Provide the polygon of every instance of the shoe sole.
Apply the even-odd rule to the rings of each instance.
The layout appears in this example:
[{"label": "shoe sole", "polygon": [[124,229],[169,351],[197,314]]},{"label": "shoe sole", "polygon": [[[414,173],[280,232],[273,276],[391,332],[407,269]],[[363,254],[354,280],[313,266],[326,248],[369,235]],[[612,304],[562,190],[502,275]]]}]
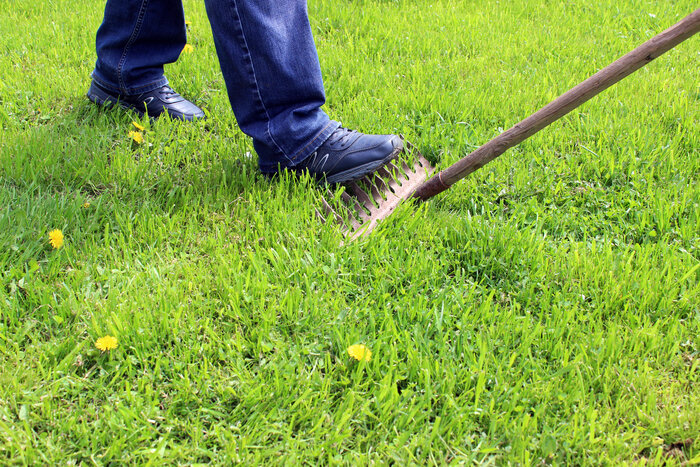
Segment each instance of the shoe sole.
[{"label": "shoe sole", "polygon": [[[123,109],[129,111],[135,111],[141,118],[147,113],[132,105],[119,100],[119,99],[93,86],[88,91],[87,96],[89,100],[99,106],[107,107],[117,105]],[[173,120],[191,121],[205,118],[205,114],[199,115],[186,116],[183,114],[173,113],[166,111],[160,113],[155,115],[148,114],[149,118],[154,119],[159,117],[167,113]]]},{"label": "shoe sole", "polygon": [[358,180],[374,172],[395,158],[404,149],[403,141],[399,140],[400,143],[388,156],[381,160],[361,165],[357,167],[326,177],[320,181],[324,181],[328,184],[332,184],[343,183]]},{"label": "shoe sole", "polygon": [[104,92],[95,86],[91,86],[87,93],[87,96],[89,100],[97,105],[106,107],[110,106],[117,105],[126,110],[137,112],[141,118],[146,113],[127,103],[125,103]]}]

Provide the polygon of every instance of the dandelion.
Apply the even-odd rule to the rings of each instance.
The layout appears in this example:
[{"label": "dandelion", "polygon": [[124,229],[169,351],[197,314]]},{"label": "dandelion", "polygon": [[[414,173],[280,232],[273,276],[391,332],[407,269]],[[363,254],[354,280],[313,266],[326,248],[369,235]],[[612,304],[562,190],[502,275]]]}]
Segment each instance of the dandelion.
[{"label": "dandelion", "polygon": [[368,347],[362,344],[355,344],[348,347],[347,351],[350,356],[355,359],[359,361],[369,361],[371,357],[372,353]]},{"label": "dandelion", "polygon": [[137,122],[136,121],[132,121],[132,125],[140,131],[144,131],[145,129],[146,128]]},{"label": "dandelion", "polygon": [[190,27],[192,23],[191,21],[187,20],[185,20],[185,23],[186,27]]},{"label": "dandelion", "polygon": [[194,48],[191,44],[185,44],[185,45],[182,50],[183,53],[192,53]]},{"label": "dandelion", "polygon": [[108,335],[102,337],[98,338],[95,344],[96,348],[103,352],[115,349],[119,343],[115,337]]},{"label": "dandelion", "polygon": [[82,205],[83,208],[89,208],[91,205],[91,203],[86,201]]},{"label": "dandelion", "polygon": [[137,131],[131,131],[127,134],[134,142],[138,144],[142,144],[144,140],[143,138],[143,134],[141,132]]},{"label": "dandelion", "polygon": [[49,232],[49,241],[51,245],[54,249],[58,249],[62,247],[64,243],[64,237],[62,231],[58,229],[55,229]]}]

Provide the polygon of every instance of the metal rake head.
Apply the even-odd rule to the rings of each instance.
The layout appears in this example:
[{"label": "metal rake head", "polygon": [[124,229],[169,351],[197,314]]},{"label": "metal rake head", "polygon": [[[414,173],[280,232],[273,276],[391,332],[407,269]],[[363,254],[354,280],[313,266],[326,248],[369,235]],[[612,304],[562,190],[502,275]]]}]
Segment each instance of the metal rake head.
[{"label": "metal rake head", "polygon": [[323,214],[317,209],[317,213],[324,223],[331,220],[339,224],[344,235],[350,241],[369,234],[381,220],[387,218],[403,200],[410,198],[414,191],[434,172],[434,168],[413,145],[406,141],[404,150],[393,160],[372,174],[359,180],[342,184],[345,189],[338,200],[330,189],[326,189],[326,195],[321,197]]}]

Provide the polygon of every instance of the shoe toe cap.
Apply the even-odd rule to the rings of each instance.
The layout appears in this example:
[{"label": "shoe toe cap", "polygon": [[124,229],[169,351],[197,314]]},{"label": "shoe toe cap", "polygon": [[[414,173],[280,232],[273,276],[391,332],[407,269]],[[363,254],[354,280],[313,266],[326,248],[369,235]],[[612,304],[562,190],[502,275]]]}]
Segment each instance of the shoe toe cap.
[{"label": "shoe toe cap", "polygon": [[382,165],[395,157],[403,148],[403,143],[400,137],[395,135],[365,135],[372,137],[364,139],[361,144],[355,144],[341,159],[334,168],[333,173],[342,172],[360,167],[374,167],[378,168]]},{"label": "shoe toe cap", "polygon": [[355,148],[353,152],[358,163],[368,163],[374,161],[385,160],[393,154],[398,153],[403,147],[403,143],[400,137],[396,135],[366,135],[372,137],[367,139],[364,144]]},{"label": "shoe toe cap", "polygon": [[191,102],[186,100],[184,100],[175,104],[164,106],[164,109],[171,117],[189,121],[196,119],[200,119],[205,117],[204,111]]}]

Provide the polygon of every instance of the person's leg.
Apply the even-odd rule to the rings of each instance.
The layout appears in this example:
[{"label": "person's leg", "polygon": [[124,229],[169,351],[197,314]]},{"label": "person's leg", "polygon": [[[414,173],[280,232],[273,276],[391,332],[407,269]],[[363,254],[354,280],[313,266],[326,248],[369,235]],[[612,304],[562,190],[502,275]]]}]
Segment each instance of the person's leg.
[{"label": "person's leg", "polygon": [[181,0],[107,0],[103,22],[97,32],[96,39],[97,61],[92,78],[102,87],[122,95],[134,95],[157,89],[168,83],[163,73],[163,64],[176,62],[186,42],[186,30],[183,7]]},{"label": "person's leg", "polygon": [[99,105],[118,104],[125,108],[148,114],[154,117],[168,112],[173,118],[188,120],[204,117],[204,112],[171,89],[163,72],[163,65],[177,60],[186,42],[186,30],[182,0],[107,0],[103,22],[96,35],[97,62],[92,75],[93,81],[87,95],[90,100]]},{"label": "person's leg", "polygon": [[231,104],[239,126],[243,132],[252,137],[262,171],[268,173],[275,172],[279,166],[286,167],[293,166],[316,150],[338,127],[339,123],[333,121],[319,108],[326,102],[319,62],[309,22],[305,0],[206,0],[205,4],[213,32],[216,48]]}]

